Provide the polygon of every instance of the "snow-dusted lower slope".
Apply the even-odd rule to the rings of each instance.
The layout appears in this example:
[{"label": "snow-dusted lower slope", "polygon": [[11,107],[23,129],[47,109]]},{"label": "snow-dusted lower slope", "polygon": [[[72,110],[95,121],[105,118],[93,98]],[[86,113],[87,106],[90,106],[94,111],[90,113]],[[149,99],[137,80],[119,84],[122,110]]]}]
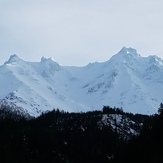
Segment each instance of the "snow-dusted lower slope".
[{"label": "snow-dusted lower slope", "polygon": [[12,55],[8,61],[3,64],[0,68],[0,104],[7,104],[24,108],[29,114],[36,116],[40,114],[41,112],[55,108],[62,109],[68,111],[86,111],[94,109],[101,109],[104,105],[108,105],[112,107],[122,107],[124,111],[135,113],[150,114],[156,113],[159,105],[162,101],[163,83],[163,61],[156,56],[142,57],[137,53],[135,49],[124,47],[108,61],[101,63],[91,63],[84,67],[65,67],[58,64],[52,58],[47,59],[43,57],[40,62],[25,62],[16,55]]}]

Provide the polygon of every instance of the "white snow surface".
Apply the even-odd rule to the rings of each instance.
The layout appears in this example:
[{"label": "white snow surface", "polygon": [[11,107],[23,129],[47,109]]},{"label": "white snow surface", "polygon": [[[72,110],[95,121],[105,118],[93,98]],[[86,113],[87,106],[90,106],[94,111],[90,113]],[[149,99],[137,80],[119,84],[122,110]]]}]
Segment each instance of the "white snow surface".
[{"label": "white snow surface", "polygon": [[7,62],[0,66],[0,104],[7,103],[10,105],[15,105],[23,108],[28,111],[29,114],[33,116],[38,116],[43,112],[57,108],[71,112],[86,111],[102,109],[102,107],[107,105],[113,107],[122,107],[124,111],[143,114],[152,114],[156,113],[160,103],[163,102],[162,94],[163,90],[163,60],[156,56],[142,57],[135,49],[123,47],[119,52],[106,62],[100,63],[99,62],[91,63],[84,67],[62,66],[60,65],[51,58],[46,58],[42,57],[40,62],[27,62],[21,59],[16,55],[12,55]]}]

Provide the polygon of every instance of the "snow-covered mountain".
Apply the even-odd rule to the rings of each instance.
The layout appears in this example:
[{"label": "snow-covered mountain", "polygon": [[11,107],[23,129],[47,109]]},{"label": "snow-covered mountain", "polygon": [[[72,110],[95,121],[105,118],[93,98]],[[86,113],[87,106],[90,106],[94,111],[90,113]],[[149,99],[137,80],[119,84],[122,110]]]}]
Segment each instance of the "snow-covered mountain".
[{"label": "snow-covered mountain", "polygon": [[45,59],[47,58],[42,57],[40,62],[28,62],[24,61],[15,55],[12,55],[7,62],[0,66],[0,104],[7,105],[11,105],[14,107],[22,107],[22,110],[32,115],[37,116],[42,112],[56,108],[71,112],[101,109],[104,105],[108,105],[112,107],[122,107],[124,111],[135,113],[150,114],[156,113],[160,103],[163,102],[162,94],[163,90],[163,60],[156,56],[141,57],[135,49],[123,47],[118,53],[105,62],[101,63],[91,63],[84,67],[62,66],[60,65],[51,58]]}]

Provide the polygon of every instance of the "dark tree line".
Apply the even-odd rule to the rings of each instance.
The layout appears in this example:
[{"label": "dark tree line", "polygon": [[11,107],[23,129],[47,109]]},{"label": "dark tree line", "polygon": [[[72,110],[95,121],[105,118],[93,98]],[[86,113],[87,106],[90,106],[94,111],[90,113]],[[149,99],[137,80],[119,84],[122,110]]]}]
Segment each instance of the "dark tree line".
[{"label": "dark tree line", "polygon": [[[91,163],[116,163],[124,161],[129,162],[137,161],[140,162],[146,162],[151,160],[156,163],[162,160],[162,154],[163,136],[161,133],[163,126],[163,115],[162,111],[157,115],[149,116],[122,112],[124,110],[117,108],[112,108],[108,106],[103,107],[102,111],[94,111],[82,113],[70,113],[58,110],[54,110],[43,114],[36,118],[32,117],[24,118],[24,116],[16,112],[11,112],[9,108],[4,106],[0,110],[0,162],[33,163]],[[115,114],[122,116],[122,123],[125,124],[118,127],[119,123],[114,126],[103,123],[99,123],[104,115],[110,117]],[[140,133],[140,135],[129,135],[131,139],[126,139],[122,136],[126,134],[126,125],[131,123],[125,121],[128,119],[135,122],[130,126]]]}]

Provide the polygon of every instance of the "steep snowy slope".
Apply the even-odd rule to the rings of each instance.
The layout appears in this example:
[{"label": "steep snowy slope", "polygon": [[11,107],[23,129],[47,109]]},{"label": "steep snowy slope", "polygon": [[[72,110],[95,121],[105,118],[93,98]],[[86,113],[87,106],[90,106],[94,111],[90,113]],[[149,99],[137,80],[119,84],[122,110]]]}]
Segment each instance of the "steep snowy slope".
[{"label": "steep snowy slope", "polygon": [[26,62],[22,60],[15,55],[13,55],[5,64],[0,67],[0,86],[1,94],[0,92],[1,103],[4,104],[9,103],[7,104],[20,106],[27,110],[30,114],[35,116],[39,115],[42,111],[51,110],[54,108],[60,108],[69,111],[74,111],[87,110],[90,109],[82,104],[77,103],[65,95],[70,93],[68,92],[76,81],[74,77],[62,67],[51,59],[41,58],[41,62],[35,63]]},{"label": "steep snowy slope", "polygon": [[84,67],[65,67],[60,65],[50,58],[47,59],[42,57],[40,62],[25,62],[16,55],[12,55],[7,62],[0,66],[0,104],[9,104],[9,105],[22,107],[27,112],[35,116],[39,115],[42,111],[51,110],[54,108],[62,109],[68,111],[83,111],[95,109],[101,109],[105,104],[114,107],[122,107],[124,111],[136,113],[151,114],[156,113],[159,105],[162,101],[163,83],[163,61],[156,56],[142,57],[139,55],[135,49],[123,47],[120,51],[109,60],[102,63],[91,63]]},{"label": "steep snowy slope", "polygon": [[163,61],[156,56],[142,57],[139,55],[135,49],[123,47],[119,52],[106,62],[102,63],[96,63],[90,64],[83,68],[68,67],[68,70],[81,81],[84,83],[80,90],[83,94],[82,102],[89,106],[93,109],[100,108],[104,105],[109,105],[113,107],[122,107],[126,111],[130,112],[137,113],[149,114],[156,113],[160,103],[162,102],[163,80]]}]

